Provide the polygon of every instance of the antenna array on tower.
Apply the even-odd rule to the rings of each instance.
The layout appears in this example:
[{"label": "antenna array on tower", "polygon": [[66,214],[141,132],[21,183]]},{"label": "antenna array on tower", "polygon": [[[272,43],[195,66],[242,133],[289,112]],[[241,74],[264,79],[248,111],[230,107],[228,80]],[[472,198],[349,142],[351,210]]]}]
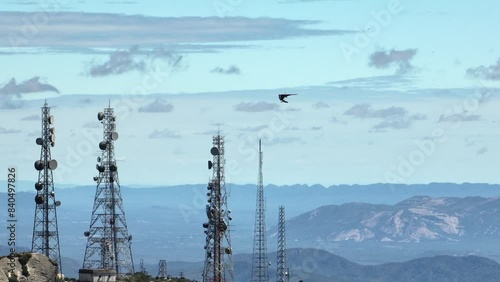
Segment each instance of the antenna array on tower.
[{"label": "antenna array on tower", "polygon": [[209,198],[206,207],[206,212],[208,221],[202,225],[205,229],[206,238],[205,253],[205,261],[203,273],[203,282],[229,282],[234,281],[234,275],[232,267],[232,250],[230,236],[229,221],[232,220],[231,216],[231,212],[228,208],[224,172],[225,165],[224,150],[224,138],[218,133],[213,139],[213,146],[210,151],[214,159],[208,162],[208,168],[213,170],[213,176],[207,187],[208,191],[207,195]]},{"label": "antenna array on tower", "polygon": [[51,126],[54,124],[54,118],[50,113],[50,109],[46,101],[42,109],[42,120],[41,137],[36,139],[36,144],[41,146],[41,150],[40,159],[34,162],[35,169],[39,172],[38,176],[38,180],[35,184],[35,188],[37,192],[35,198],[35,211],[32,242],[32,252],[43,254],[56,262],[58,266],[58,273],[62,274],[62,268],[59,243],[57,217],[56,207],[60,205],[60,201],[55,201],[55,194],[53,178],[53,172],[57,167],[57,161],[51,158],[51,154],[50,147],[55,146],[55,128]]},{"label": "antenna array on tower", "polygon": [[87,239],[83,269],[113,269],[118,277],[134,273],[134,268],[131,249],[131,243],[132,237],[128,232],[118,175],[117,167],[114,150],[114,143],[118,138],[118,134],[116,131],[116,118],[111,107],[104,108],[104,112],[99,112],[97,118],[103,125],[104,132],[103,141],[98,144],[102,152],[101,156],[97,158],[97,163],[96,168],[99,174],[93,178],[97,185],[89,231],[83,232]]}]

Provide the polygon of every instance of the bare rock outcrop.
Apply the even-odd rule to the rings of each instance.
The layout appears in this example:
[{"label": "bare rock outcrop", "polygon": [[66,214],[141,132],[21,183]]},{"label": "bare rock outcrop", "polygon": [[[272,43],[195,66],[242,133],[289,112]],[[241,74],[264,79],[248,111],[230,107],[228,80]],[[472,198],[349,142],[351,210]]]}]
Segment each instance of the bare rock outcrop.
[{"label": "bare rock outcrop", "polygon": [[17,281],[22,282],[51,282],[56,281],[57,270],[57,265],[44,255],[36,253],[20,253],[22,254],[17,254],[13,257],[8,256],[0,258],[0,281],[8,282],[10,277],[13,272],[17,277]]}]

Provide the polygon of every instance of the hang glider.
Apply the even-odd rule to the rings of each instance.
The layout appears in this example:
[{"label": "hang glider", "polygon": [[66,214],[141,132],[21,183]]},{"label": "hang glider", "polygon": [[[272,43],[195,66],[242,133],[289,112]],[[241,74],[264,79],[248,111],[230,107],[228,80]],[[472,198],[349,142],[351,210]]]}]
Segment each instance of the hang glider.
[{"label": "hang glider", "polygon": [[278,96],[281,102],[283,103],[287,103],[289,102],[285,99],[289,96],[294,95],[298,95],[296,94],[279,94]]}]

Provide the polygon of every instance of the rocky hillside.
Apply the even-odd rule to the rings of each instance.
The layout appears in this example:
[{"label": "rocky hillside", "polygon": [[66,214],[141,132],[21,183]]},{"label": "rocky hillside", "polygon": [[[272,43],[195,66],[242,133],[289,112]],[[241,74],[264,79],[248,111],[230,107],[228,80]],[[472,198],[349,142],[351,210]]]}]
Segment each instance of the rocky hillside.
[{"label": "rocky hillside", "polygon": [[[323,206],[312,211],[302,214],[287,221],[287,237],[289,241],[309,242],[318,239],[330,242],[351,241],[360,242],[364,241],[393,242],[448,241],[460,241],[497,238],[500,234],[500,198],[467,197],[463,198],[433,198],[425,196],[416,196],[393,205],[370,204],[364,203],[352,203]],[[276,236],[276,226],[268,234],[272,236]]]},{"label": "rocky hillside", "polygon": [[10,274],[10,270],[14,269],[13,273],[17,277],[17,281],[24,282],[22,281],[39,282],[48,282],[55,281],[57,270],[57,266],[45,256],[41,254],[31,253],[21,253],[23,254],[18,254],[12,259],[8,257],[0,257],[0,281],[9,281]]}]

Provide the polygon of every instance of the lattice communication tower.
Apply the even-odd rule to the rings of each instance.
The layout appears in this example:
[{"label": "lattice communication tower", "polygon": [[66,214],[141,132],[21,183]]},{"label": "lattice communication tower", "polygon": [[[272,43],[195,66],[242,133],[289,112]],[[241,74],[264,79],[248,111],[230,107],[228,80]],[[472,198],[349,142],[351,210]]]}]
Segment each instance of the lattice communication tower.
[{"label": "lattice communication tower", "polygon": [[160,260],[159,263],[159,270],[158,274],[156,278],[159,279],[166,279],[168,275],[167,274],[167,264],[166,260]]},{"label": "lattice communication tower", "polygon": [[37,192],[35,198],[35,211],[32,242],[32,252],[43,254],[56,262],[58,266],[59,273],[62,274],[62,267],[60,253],[56,207],[60,206],[61,202],[55,200],[55,194],[53,178],[53,172],[57,167],[57,161],[51,158],[51,153],[50,148],[55,145],[55,128],[51,126],[54,124],[54,118],[50,113],[50,108],[45,100],[44,106],[41,108],[42,112],[41,119],[42,119],[41,136],[36,139],[36,144],[41,146],[40,160],[35,161],[34,166],[38,172],[38,180],[35,184],[35,188]]},{"label": "lattice communication tower", "polygon": [[234,276],[232,264],[232,250],[230,236],[229,221],[232,220],[231,216],[231,212],[228,208],[224,172],[225,167],[224,148],[224,138],[219,133],[213,137],[213,146],[210,151],[214,159],[208,162],[208,169],[213,169],[213,175],[207,187],[208,191],[207,195],[209,198],[206,207],[206,212],[208,221],[202,225],[205,229],[206,239],[205,251],[206,250],[203,274],[203,282],[229,282],[234,281]]},{"label": "lattice communication tower", "polygon": [[265,219],[265,202],[263,180],[263,174],[262,170],[263,162],[261,146],[261,140],[259,140],[259,169],[257,190],[257,194],[255,218],[254,239],[253,247],[252,270],[251,282],[269,282],[269,274],[268,270],[269,262],[267,256],[266,228]]},{"label": "lattice communication tower", "polygon": [[276,282],[289,282],[289,269],[287,265],[286,250],[286,239],[285,216],[285,206],[281,205],[279,208],[278,234],[277,260],[277,265]]},{"label": "lattice communication tower", "polygon": [[103,141],[99,142],[99,147],[102,152],[101,156],[97,158],[97,163],[96,168],[99,174],[93,178],[97,185],[89,231],[83,232],[87,238],[87,242],[83,266],[84,269],[114,269],[118,277],[126,275],[134,274],[134,267],[131,249],[132,236],[128,232],[118,175],[118,171],[114,151],[114,143],[118,138],[118,134],[116,131],[116,118],[113,113],[113,109],[109,105],[103,112],[99,112],[97,116],[98,120],[103,124]]}]

